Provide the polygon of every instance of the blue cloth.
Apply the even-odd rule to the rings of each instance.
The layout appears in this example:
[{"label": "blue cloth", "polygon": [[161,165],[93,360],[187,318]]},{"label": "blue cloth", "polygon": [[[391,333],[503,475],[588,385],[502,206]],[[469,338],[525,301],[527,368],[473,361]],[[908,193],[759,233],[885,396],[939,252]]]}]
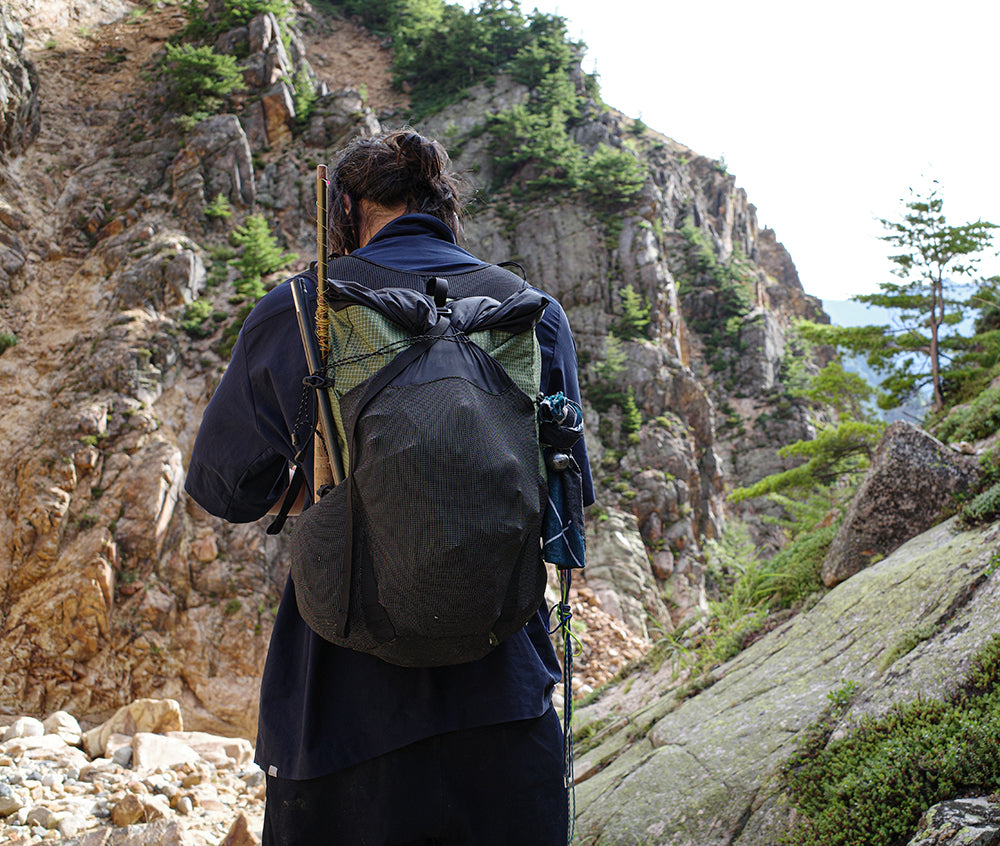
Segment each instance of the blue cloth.
[{"label": "blue cloth", "polygon": [[[307,779],[326,775],[424,739],[452,731],[539,717],[547,711],[560,668],[547,633],[547,622],[542,610],[521,630],[480,661],[451,667],[419,669],[397,667],[368,655],[336,647],[313,633],[298,615],[292,581],[288,580],[276,615],[262,681],[256,762],[269,774],[288,779]],[[287,486],[289,464],[303,443],[308,444],[304,460],[308,490],[312,489],[311,415],[299,415],[306,367],[289,286],[283,283],[260,300],[245,323],[233,350],[231,362],[204,414],[187,472],[186,491],[207,511],[234,523],[258,520],[279,500]],[[439,275],[476,269],[483,263],[456,245],[449,229],[429,215],[407,215],[388,224],[356,255],[396,269]],[[561,392],[579,401],[575,348],[565,312],[553,300],[536,329],[542,351],[542,392]],[[583,473],[584,503],[594,501],[585,446],[581,439],[572,452]],[[315,289],[309,285],[310,307],[315,308]]]},{"label": "blue cloth", "polygon": [[543,399],[538,405],[539,435],[547,467],[547,481],[548,501],[543,515],[542,534],[544,560],[561,569],[578,569],[585,566],[585,532],[583,512],[583,487],[582,472],[570,450],[583,438],[584,421],[580,406],[560,392]]}]

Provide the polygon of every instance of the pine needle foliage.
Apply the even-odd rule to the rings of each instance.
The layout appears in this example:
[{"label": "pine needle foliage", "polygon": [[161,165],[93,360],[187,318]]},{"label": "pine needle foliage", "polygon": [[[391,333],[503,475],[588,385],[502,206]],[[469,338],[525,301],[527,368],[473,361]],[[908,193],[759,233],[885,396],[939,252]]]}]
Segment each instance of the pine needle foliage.
[{"label": "pine needle foliage", "polygon": [[242,248],[241,252],[231,263],[239,270],[241,278],[236,282],[236,290],[240,296],[255,300],[264,295],[263,277],[284,267],[298,258],[297,254],[283,252],[272,233],[265,217],[259,213],[248,217],[242,226],[236,228],[230,237],[233,244]]},{"label": "pine needle foliage", "polygon": [[214,15],[209,17],[207,4],[201,0],[185,0],[184,7],[188,23],[182,34],[182,38],[188,41],[211,40],[221,33],[246,24],[258,15],[272,13],[280,23],[290,14],[292,6],[288,0],[224,0],[220,3],[213,4]]},{"label": "pine needle foliage", "polygon": [[171,86],[171,103],[184,114],[212,114],[220,109],[228,95],[243,87],[243,76],[234,57],[216,53],[211,46],[175,45],[168,42],[162,72]]},{"label": "pine needle foliage", "polygon": [[[971,289],[988,290],[977,270],[983,254],[991,246],[995,224],[981,220],[955,225],[948,222],[943,210],[943,200],[937,182],[924,192],[912,191],[900,219],[880,219],[887,234],[881,237],[896,253],[889,256],[896,280],[879,283],[879,292],[851,297],[855,301],[892,310],[893,324],[847,327],[803,324],[803,332],[813,341],[832,344],[853,354],[865,354],[868,365],[884,375],[882,408],[895,408],[925,389],[932,391],[934,412],[938,412],[964,393],[962,374],[975,380],[977,368],[960,365],[949,373],[952,360],[962,361],[963,353],[974,347],[958,328],[976,304],[969,296]],[[1000,349],[997,336],[982,341],[995,358]],[[953,396],[946,396],[946,387]]]}]

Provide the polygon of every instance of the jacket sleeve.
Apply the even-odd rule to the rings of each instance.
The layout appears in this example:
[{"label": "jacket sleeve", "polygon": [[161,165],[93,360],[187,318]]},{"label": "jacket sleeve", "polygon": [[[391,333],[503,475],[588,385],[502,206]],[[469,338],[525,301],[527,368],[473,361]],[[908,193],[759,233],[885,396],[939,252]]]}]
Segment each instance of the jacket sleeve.
[{"label": "jacket sleeve", "polygon": [[266,295],[246,322],[234,347],[231,361],[206,409],[194,445],[185,485],[186,492],[208,512],[231,522],[253,522],[266,514],[288,486],[290,461],[296,454],[292,433],[298,426],[300,439],[308,437],[311,407],[302,403],[305,363],[288,291],[286,284]]}]

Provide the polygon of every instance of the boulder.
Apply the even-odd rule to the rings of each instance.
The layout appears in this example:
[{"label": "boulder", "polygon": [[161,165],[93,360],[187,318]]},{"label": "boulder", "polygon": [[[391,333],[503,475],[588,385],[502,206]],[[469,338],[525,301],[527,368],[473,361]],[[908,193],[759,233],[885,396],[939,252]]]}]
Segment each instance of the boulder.
[{"label": "boulder", "polygon": [[249,820],[245,813],[241,811],[234,820],[227,834],[219,846],[256,846],[260,843],[260,839],[256,835],[251,829]]},{"label": "boulder", "polygon": [[188,238],[164,236],[158,239],[150,253],[121,271],[116,277],[115,306],[121,310],[150,305],[162,310],[191,302],[201,294],[206,278],[206,270],[198,248]]},{"label": "boulder", "polygon": [[43,726],[47,734],[57,735],[67,744],[71,746],[78,746],[82,741],[82,732],[78,720],[66,711],[56,711],[43,721]]},{"label": "boulder", "polygon": [[194,764],[200,761],[199,754],[185,742],[177,737],[138,731],[132,739],[132,765],[135,770],[146,771],[175,768],[185,764]]},{"label": "boulder", "polygon": [[250,742],[244,738],[223,737],[203,732],[177,732],[168,732],[168,737],[184,743],[202,758],[220,769],[226,768],[235,769],[251,764],[254,757],[254,751]]},{"label": "boulder", "polygon": [[20,717],[4,730],[0,738],[0,742],[5,742],[14,738],[35,737],[39,737],[45,734],[45,729],[42,722],[32,717]]},{"label": "boulder", "polygon": [[328,94],[317,99],[310,115],[308,128],[305,133],[305,141],[308,145],[318,147],[340,147],[356,136],[364,137],[376,134],[381,129],[378,121],[370,109],[365,107],[361,95],[353,89],[341,89]]},{"label": "boulder", "polygon": [[191,222],[201,222],[204,206],[220,194],[236,209],[248,209],[254,204],[255,188],[251,149],[247,137],[236,115],[220,114],[202,120],[187,134],[185,146],[177,155],[170,168],[173,195],[181,217]]},{"label": "boulder", "polygon": [[975,459],[954,452],[922,430],[904,421],[899,421],[889,426],[875,450],[871,466],[856,495],[822,565],[822,581],[830,588],[855,574],[937,523],[954,505],[956,495],[969,489],[979,477]]},{"label": "boulder", "polygon": [[264,130],[267,141],[272,147],[281,147],[292,140],[292,128],[295,118],[295,109],[292,90],[283,80],[279,80],[265,92],[261,96],[260,102],[263,112]]},{"label": "boulder", "polygon": [[134,735],[141,732],[158,732],[179,731],[183,730],[183,720],[178,702],[171,699],[158,700],[150,699],[139,699],[119,709],[109,720],[85,733],[83,737],[83,749],[93,758],[105,755],[110,738],[114,734]]}]

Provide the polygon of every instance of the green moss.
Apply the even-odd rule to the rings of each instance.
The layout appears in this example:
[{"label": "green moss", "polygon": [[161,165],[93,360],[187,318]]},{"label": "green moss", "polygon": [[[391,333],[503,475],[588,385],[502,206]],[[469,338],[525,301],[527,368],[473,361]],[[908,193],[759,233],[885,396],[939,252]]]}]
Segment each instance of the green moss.
[{"label": "green moss", "polygon": [[917,647],[920,643],[933,637],[939,632],[940,627],[936,625],[927,625],[904,633],[902,637],[894,643],[883,658],[881,664],[882,670],[888,669],[891,665]]}]

